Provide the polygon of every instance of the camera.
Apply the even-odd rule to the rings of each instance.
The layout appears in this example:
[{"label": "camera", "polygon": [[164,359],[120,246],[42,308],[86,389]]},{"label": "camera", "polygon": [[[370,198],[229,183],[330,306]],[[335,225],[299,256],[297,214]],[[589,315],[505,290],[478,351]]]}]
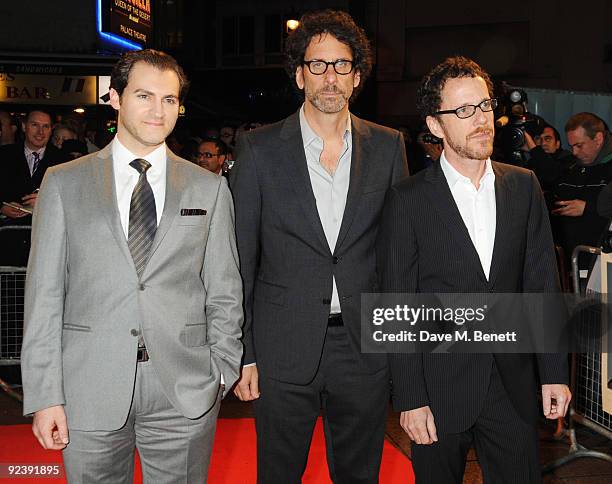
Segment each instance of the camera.
[{"label": "camera", "polygon": [[525,132],[534,137],[541,135],[545,125],[544,119],[529,112],[527,107],[528,99],[526,92],[518,88],[512,88],[504,84],[502,88],[503,95],[496,111],[496,127],[495,146],[498,152],[497,157],[507,163],[520,166],[525,166],[526,158],[523,148],[526,140]]}]

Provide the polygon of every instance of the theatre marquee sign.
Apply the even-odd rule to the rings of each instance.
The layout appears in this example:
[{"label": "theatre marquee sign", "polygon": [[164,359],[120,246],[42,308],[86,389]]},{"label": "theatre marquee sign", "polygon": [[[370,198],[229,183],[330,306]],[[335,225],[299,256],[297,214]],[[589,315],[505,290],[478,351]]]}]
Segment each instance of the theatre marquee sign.
[{"label": "theatre marquee sign", "polygon": [[151,0],[102,0],[102,32],[125,39],[130,42],[138,44],[143,47],[151,43],[152,29],[152,17]]},{"label": "theatre marquee sign", "polygon": [[13,74],[0,71],[0,103],[23,104],[68,105],[90,105],[97,104],[97,76],[78,76]]}]

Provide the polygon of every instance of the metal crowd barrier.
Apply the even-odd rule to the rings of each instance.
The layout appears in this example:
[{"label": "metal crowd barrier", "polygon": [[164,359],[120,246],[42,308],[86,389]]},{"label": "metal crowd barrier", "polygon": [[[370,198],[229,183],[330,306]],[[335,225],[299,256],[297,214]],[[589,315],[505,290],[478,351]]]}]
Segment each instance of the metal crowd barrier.
[{"label": "metal crowd barrier", "polygon": [[[26,272],[26,266],[0,266],[0,366],[20,365],[24,320],[24,299]],[[31,226],[6,226],[0,228],[0,244],[4,235],[18,231],[30,232]],[[11,385],[0,378],[0,388],[16,399],[21,400],[21,394],[15,391]]]},{"label": "metal crowd barrier", "polygon": [[[588,351],[584,353],[573,353],[572,358],[570,383],[572,395],[569,411],[569,423],[565,433],[569,438],[570,445],[568,454],[547,465],[543,469],[543,473],[548,473],[570,462],[583,457],[598,458],[612,463],[612,456],[606,453],[588,449],[579,443],[577,438],[575,424],[580,424],[605,437],[612,440],[612,415],[603,410],[602,401],[601,372],[601,327],[602,315],[601,304],[582,310],[580,318],[578,332],[581,343]],[[584,294],[586,287],[586,272],[579,267],[579,256],[585,253],[595,257],[602,252],[599,248],[584,246],[577,246],[574,250],[572,256],[572,275],[574,294]]]}]

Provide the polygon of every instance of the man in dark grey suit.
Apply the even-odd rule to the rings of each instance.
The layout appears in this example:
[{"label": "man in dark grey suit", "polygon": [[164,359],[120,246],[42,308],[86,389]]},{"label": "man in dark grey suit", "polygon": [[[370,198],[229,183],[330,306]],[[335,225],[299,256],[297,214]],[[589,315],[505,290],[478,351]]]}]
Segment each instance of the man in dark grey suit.
[{"label": "man in dark grey suit", "polygon": [[235,201],[237,238],[245,293],[245,355],[241,378],[235,392],[241,400],[255,400],[258,447],[258,480],[262,483],[298,483],[304,470],[315,421],[323,408],[330,473],[334,482],[369,483],[378,482],[389,388],[387,362],[383,355],[360,354],[360,293],[377,291],[374,244],[386,189],[407,174],[404,146],[400,133],[357,118],[349,113],[349,102],[371,71],[371,55],[366,35],[345,12],[324,11],[303,16],[299,28],[287,39],[288,72],[306,99],[301,109],[283,121],[242,135],[238,142],[236,163],[230,179]]},{"label": "man in dark grey suit", "polygon": [[[377,245],[378,267],[382,291],[396,293],[533,293],[558,291],[558,278],[550,226],[540,187],[532,171],[490,161],[493,144],[493,110],[496,105],[489,76],[475,62],[462,57],[446,59],[425,77],[418,94],[420,111],[432,133],[443,140],[444,150],[438,163],[390,189],[384,210]],[[412,454],[417,484],[461,483],[468,449],[475,445],[485,481],[523,484],[540,482],[536,424],[537,412],[535,369],[539,370],[544,415],[551,420],[564,416],[570,399],[566,355],[494,354],[390,354],[394,407],[401,412],[401,425],[413,441]]]},{"label": "man in dark grey suit", "polygon": [[110,103],[119,113],[116,139],[101,151],[47,170],[34,215],[33,237],[26,288],[22,370],[24,390],[24,414],[34,414],[33,432],[45,449],[62,449],[69,483],[92,482],[132,483],[135,447],[139,452],[145,482],[205,482],[221,398],[237,379],[241,354],[242,293],[234,231],[232,201],[225,180],[173,155],[163,142],[175,125],[188,83],[180,67],[171,56],[151,49],[124,54],[111,73]]}]

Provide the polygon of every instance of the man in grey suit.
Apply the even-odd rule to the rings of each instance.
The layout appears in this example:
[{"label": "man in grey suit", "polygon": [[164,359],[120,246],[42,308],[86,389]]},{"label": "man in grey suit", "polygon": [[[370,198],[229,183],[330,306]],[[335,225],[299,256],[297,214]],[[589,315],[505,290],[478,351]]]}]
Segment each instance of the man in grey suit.
[{"label": "man in grey suit", "polygon": [[303,16],[299,27],[287,40],[287,70],[306,100],[300,110],[283,121],[242,135],[238,141],[237,160],[230,179],[236,206],[236,229],[245,293],[245,356],[241,379],[235,391],[241,400],[255,400],[258,458],[258,483],[299,483],[304,471],[315,421],[323,409],[330,473],[334,482],[367,483],[378,482],[389,390],[389,377],[385,355],[365,355],[360,352],[360,293],[376,291],[374,243],[386,189],[407,174],[404,144],[399,132],[357,118],[349,112],[349,102],[371,71],[370,49],[365,34],[345,12],[325,11]]},{"label": "man in grey suit", "polygon": [[224,179],[173,155],[163,142],[176,123],[180,103],[188,83],[177,61],[162,52],[148,50],[126,53],[115,66],[111,78],[110,103],[119,113],[116,139],[103,150],[49,170],[42,185],[34,217],[32,248],[26,287],[25,330],[22,355],[25,414],[34,414],[33,431],[44,449],[64,449],[64,461],[69,482],[132,482],[135,447],[139,451],[145,482],[203,482],[206,478],[220,400],[237,378],[241,353],[242,293],[234,231],[232,200]]}]

